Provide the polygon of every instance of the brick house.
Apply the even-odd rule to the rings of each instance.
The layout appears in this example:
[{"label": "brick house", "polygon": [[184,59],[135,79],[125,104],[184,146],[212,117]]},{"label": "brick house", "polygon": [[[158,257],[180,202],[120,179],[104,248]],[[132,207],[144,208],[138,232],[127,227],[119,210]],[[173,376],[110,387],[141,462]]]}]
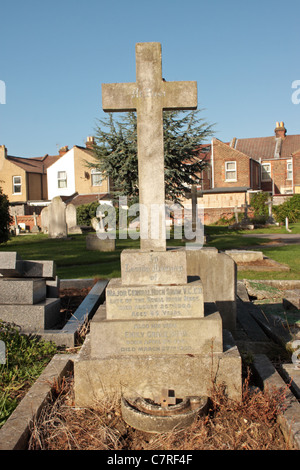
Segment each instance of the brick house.
[{"label": "brick house", "polygon": [[232,217],[235,206],[241,210],[243,205],[250,202],[251,194],[258,191],[268,192],[273,198],[273,204],[284,202],[285,198],[296,193],[300,193],[300,135],[288,135],[283,122],[277,122],[273,136],[241,139],[234,138],[229,142],[225,143],[215,138],[211,142],[209,150],[204,156],[202,152],[199,157],[207,162],[207,166],[202,175],[202,184],[200,188],[203,192],[203,197],[197,202],[205,207],[205,223],[211,223],[222,217]]},{"label": "brick house", "polygon": [[9,200],[12,215],[27,215],[34,212],[32,208],[34,205],[43,207],[48,198],[47,173],[47,168],[59,159],[60,155],[52,156],[46,155],[42,157],[30,158],[17,157],[8,155],[6,147],[3,144],[0,148],[0,185],[7,196]]},{"label": "brick house", "polygon": [[75,206],[103,199],[109,199],[110,181],[102,176],[96,168],[88,167],[87,162],[93,163],[95,161],[92,154],[93,137],[88,137],[85,147],[75,146],[69,150],[67,146],[61,148],[58,155],[33,158],[16,157],[7,155],[7,150],[4,145],[0,146],[0,185],[9,199],[11,215],[16,216],[18,224],[23,224],[27,229],[31,229],[34,224],[33,214],[36,212],[38,225],[40,225],[39,215],[44,206],[49,204],[52,198],[59,195],[67,203],[72,202]]}]

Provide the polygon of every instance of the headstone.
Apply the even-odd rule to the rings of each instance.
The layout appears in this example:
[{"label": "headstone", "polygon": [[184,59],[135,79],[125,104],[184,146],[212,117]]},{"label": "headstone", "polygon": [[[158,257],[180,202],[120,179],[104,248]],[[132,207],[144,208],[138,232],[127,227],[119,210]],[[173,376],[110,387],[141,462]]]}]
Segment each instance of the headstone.
[{"label": "headstone", "polygon": [[[90,334],[74,364],[75,390],[75,403],[79,406],[88,406],[110,393],[116,396],[132,397],[139,396],[153,401],[165,390],[174,390],[177,397],[208,395],[213,380],[226,383],[229,396],[241,397],[241,361],[237,350],[231,351],[230,341],[223,341],[222,318],[214,304],[207,315],[203,297],[203,285],[199,277],[187,278],[187,253],[182,248],[166,249],[166,239],[161,235],[157,238],[141,239],[141,250],[124,250],[121,254],[121,278],[110,280],[106,292],[106,303],[99,308],[90,324]],[[161,75],[161,49],[158,43],[136,44],[137,82],[129,84],[103,85],[103,107],[107,111],[137,110],[138,143],[138,160],[140,203],[144,204],[149,214],[153,202],[164,205],[164,167],[162,123],[162,109],[197,108],[196,84],[192,82],[165,82]],[[152,233],[154,221],[149,217],[140,216],[141,231]],[[164,212],[159,218],[161,225],[165,227]]]},{"label": "headstone", "polygon": [[76,207],[72,204],[71,203],[66,206],[66,218],[67,230],[68,234],[81,234],[82,232],[81,228],[77,225],[77,216]]},{"label": "headstone", "polygon": [[66,204],[62,200],[60,196],[56,196],[58,197],[53,198],[48,208],[48,234],[49,238],[66,238],[67,236],[66,210]]},{"label": "headstone", "polygon": [[41,212],[41,224],[43,233],[48,233],[49,217],[48,212],[48,208],[47,206],[43,208]]},{"label": "headstone", "polygon": [[20,234],[20,228],[18,224],[17,217],[18,216],[14,215],[14,226],[15,234],[18,235]]},{"label": "headstone", "polygon": [[273,202],[271,196],[265,204],[268,206],[268,218],[266,222],[269,224],[274,224],[276,223],[273,217],[272,210]]},{"label": "headstone", "polygon": [[234,209],[235,223],[237,224],[239,223],[239,219],[238,217],[239,211],[237,206],[235,206]]}]

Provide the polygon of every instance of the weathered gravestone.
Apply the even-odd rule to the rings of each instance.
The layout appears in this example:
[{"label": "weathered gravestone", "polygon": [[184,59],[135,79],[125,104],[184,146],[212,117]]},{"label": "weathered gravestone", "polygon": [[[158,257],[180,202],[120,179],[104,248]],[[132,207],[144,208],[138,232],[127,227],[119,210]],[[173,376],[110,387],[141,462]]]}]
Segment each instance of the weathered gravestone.
[{"label": "weathered gravestone", "polygon": [[66,210],[66,204],[62,200],[60,196],[56,196],[58,197],[53,198],[51,202],[48,207],[48,234],[49,238],[63,238],[67,237],[67,233]]},{"label": "weathered gravestone", "polygon": [[70,234],[81,234],[82,232],[81,228],[77,225],[77,214],[76,207],[72,204],[71,203],[66,206],[66,215],[67,233]]},{"label": "weathered gravestone", "polygon": [[[75,401],[78,406],[90,406],[109,394],[133,400],[137,397],[155,401],[158,406],[166,404],[166,396],[173,395],[179,401],[191,396],[208,396],[213,382],[225,382],[230,397],[241,397],[241,360],[236,348],[231,346],[228,335],[223,340],[222,318],[213,304],[208,315],[205,310],[202,281],[197,277],[188,278],[186,253],[184,249],[166,249],[166,240],[161,231],[159,238],[140,238],[140,250],[124,250],[121,254],[121,279],[110,280],[106,292],[106,303],[98,309],[90,325],[90,333],[74,365],[75,383]],[[137,83],[106,85],[102,86],[103,107],[106,111],[137,110],[139,179],[140,201],[147,208],[141,219],[141,232],[151,234],[155,220],[150,216],[152,203],[165,205],[162,109],[194,109],[197,105],[197,88],[195,82],[165,82],[161,75],[161,48],[159,43],[141,43],[136,45]],[[165,228],[164,214],[161,210],[158,223]]]}]

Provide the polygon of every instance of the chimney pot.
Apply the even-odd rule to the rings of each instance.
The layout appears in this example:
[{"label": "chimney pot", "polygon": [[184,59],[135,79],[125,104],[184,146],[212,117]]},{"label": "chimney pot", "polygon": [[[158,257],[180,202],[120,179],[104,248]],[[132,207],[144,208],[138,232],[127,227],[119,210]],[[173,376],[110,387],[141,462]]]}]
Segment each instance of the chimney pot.
[{"label": "chimney pot", "polygon": [[283,139],[284,139],[286,135],[287,130],[286,129],[282,120],[279,124],[279,122],[276,122],[275,135],[278,139],[279,137]]},{"label": "chimney pot", "polygon": [[63,146],[65,147],[61,147],[59,151],[59,155],[61,156],[68,152],[69,148],[68,150],[68,146]]},{"label": "chimney pot", "polygon": [[88,136],[87,139],[86,144],[86,148],[88,148],[92,149],[94,145],[95,141],[94,143],[94,137],[92,136]]}]

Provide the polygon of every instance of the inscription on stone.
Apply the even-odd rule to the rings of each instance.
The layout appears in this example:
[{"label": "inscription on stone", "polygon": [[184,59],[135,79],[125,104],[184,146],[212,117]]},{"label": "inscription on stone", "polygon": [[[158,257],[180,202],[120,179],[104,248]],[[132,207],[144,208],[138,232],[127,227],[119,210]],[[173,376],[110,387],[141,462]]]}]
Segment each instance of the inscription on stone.
[{"label": "inscription on stone", "polygon": [[159,254],[151,252],[145,252],[134,250],[124,250],[121,254],[121,272],[122,284],[127,285],[137,284],[137,278],[140,285],[149,285],[162,284],[166,285],[173,284],[185,284],[187,279],[186,262],[186,256],[184,251],[176,251],[160,252]]},{"label": "inscription on stone", "polygon": [[123,354],[135,355],[182,354],[198,354],[211,351],[218,352],[222,351],[222,324],[220,314],[217,312],[206,317],[200,318],[147,319],[145,320],[140,319],[134,320],[107,320],[100,322],[91,322],[91,333],[93,340],[91,344],[91,351],[92,355],[97,356],[100,347],[103,357],[112,356]]},{"label": "inscription on stone", "polygon": [[123,319],[164,318],[168,317],[172,318],[181,317],[203,317],[203,290],[201,281],[195,281],[184,285],[166,286],[122,286],[119,279],[113,279],[109,284],[106,291],[106,297],[107,319]]}]

